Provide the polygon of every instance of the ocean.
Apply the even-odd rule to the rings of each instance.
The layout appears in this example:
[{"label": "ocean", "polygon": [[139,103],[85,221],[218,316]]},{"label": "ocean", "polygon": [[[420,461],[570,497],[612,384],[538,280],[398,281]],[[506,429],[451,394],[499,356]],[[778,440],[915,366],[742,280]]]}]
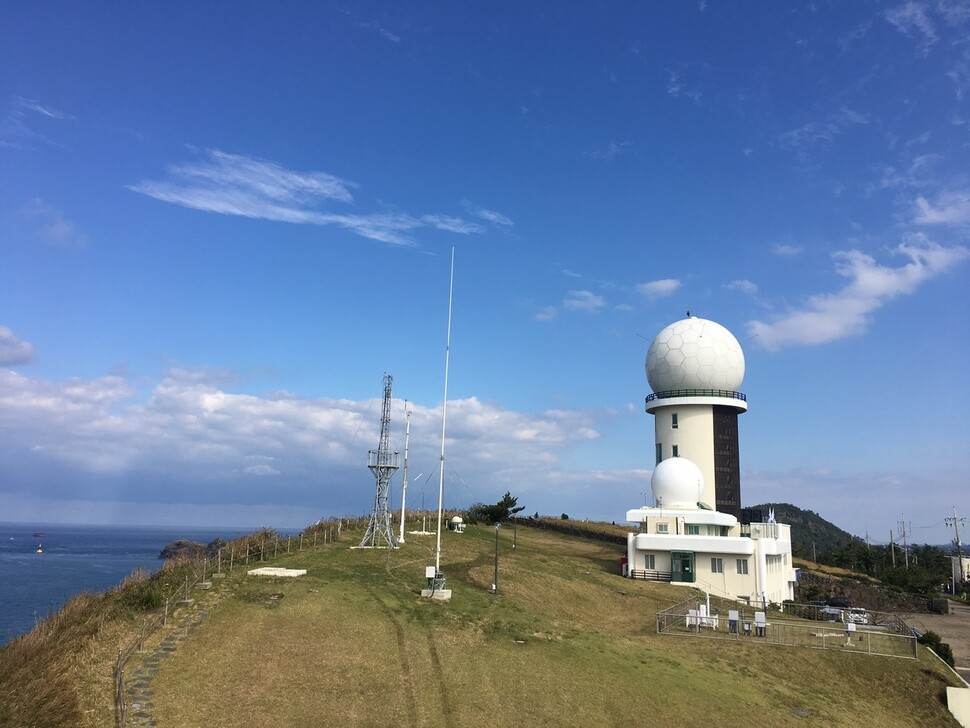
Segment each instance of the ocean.
[{"label": "ocean", "polygon": [[[98,526],[51,524],[0,523],[0,646],[35,627],[36,622],[56,611],[74,595],[88,591],[103,591],[116,585],[139,566],[154,572],[164,563],[157,557],[165,545],[177,539],[187,539],[205,544],[216,538],[227,540],[249,533],[255,529]],[[43,553],[36,553],[41,545]]]}]

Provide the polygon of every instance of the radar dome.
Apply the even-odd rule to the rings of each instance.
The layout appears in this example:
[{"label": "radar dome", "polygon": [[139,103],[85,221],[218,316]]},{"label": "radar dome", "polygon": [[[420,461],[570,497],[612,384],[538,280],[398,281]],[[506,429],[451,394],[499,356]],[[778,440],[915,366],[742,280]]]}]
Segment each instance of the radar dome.
[{"label": "radar dome", "polygon": [[648,350],[645,369],[649,385],[655,393],[677,390],[715,390],[738,391],[743,380],[745,368],[744,356],[740,345],[732,333],[716,322],[700,318],[692,317],[668,325],[655,337]]},{"label": "radar dome", "polygon": [[651,478],[651,488],[658,507],[679,510],[696,510],[703,491],[703,476],[699,467],[687,458],[671,457],[662,461],[654,468]]}]

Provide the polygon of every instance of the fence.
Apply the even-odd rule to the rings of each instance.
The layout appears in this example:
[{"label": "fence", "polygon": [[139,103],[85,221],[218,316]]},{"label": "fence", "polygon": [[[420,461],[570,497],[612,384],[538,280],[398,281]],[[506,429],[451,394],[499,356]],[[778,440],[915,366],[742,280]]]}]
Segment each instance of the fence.
[{"label": "fence", "polygon": [[[144,621],[136,638],[119,650],[114,669],[114,696],[116,725],[122,728],[127,727],[128,709],[126,694],[125,667],[132,655],[143,650],[146,638],[165,625],[180,604],[188,603],[192,591],[206,580],[206,576],[221,577],[223,566],[227,567],[230,575],[234,568],[267,561],[281,554],[295,553],[310,548],[329,545],[338,540],[343,530],[360,530],[360,523],[352,519],[348,521],[341,520],[331,524],[315,524],[296,537],[290,536],[283,538],[268,530],[228,543],[228,558],[223,557],[226,547],[219,550],[215,559],[206,557],[189,560],[187,571],[181,585],[167,597],[163,607]],[[213,564],[217,570],[214,574],[208,570]]]},{"label": "fence", "polygon": [[[657,612],[657,634],[689,636],[820,649],[830,649],[869,655],[877,655],[915,659],[917,655],[917,641],[898,617],[870,625],[829,621],[827,612],[824,619],[799,618],[793,614],[801,609],[810,614],[812,605],[785,605],[785,612],[769,610],[718,598],[692,598]],[[904,633],[897,629],[907,629]]]}]

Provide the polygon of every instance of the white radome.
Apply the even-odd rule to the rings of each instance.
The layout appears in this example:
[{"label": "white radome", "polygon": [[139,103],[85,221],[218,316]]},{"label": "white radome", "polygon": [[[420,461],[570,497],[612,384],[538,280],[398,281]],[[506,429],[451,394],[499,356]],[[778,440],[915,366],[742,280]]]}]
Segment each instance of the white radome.
[{"label": "white radome", "polygon": [[744,356],[739,342],[726,328],[715,322],[701,318],[691,317],[669,325],[656,336],[649,348],[646,360],[646,374],[649,385],[654,393],[688,389],[738,391],[742,383],[745,370]]},{"label": "white radome", "polygon": [[657,464],[651,476],[651,488],[658,507],[679,510],[695,510],[703,492],[703,475],[699,467],[689,459],[678,457],[670,457]]}]

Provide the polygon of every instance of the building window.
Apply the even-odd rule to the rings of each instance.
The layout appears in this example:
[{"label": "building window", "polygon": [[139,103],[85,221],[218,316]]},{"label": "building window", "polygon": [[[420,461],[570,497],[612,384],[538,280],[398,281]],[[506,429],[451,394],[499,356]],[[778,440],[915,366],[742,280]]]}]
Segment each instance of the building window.
[{"label": "building window", "polygon": [[662,443],[656,443],[656,464],[659,464],[662,460]]},{"label": "building window", "polygon": [[678,457],[679,455],[679,446],[677,445],[673,445],[672,448],[672,456],[674,457]]},{"label": "building window", "polygon": [[651,554],[644,555],[644,568],[648,570],[655,570],[655,555]]},{"label": "building window", "polygon": [[723,573],[723,559],[719,557],[711,557],[711,569],[712,573]]},{"label": "building window", "polygon": [[686,524],[686,535],[700,535],[700,528],[698,524]]},{"label": "building window", "polygon": [[749,573],[748,568],[748,559],[739,558],[736,561],[737,574],[742,575],[746,575]]},{"label": "building window", "polygon": [[668,523],[658,523],[656,527],[657,533],[661,533],[665,534],[668,533]]},{"label": "building window", "polygon": [[671,418],[671,429],[678,429],[679,424],[678,421],[678,413],[672,413]]}]

